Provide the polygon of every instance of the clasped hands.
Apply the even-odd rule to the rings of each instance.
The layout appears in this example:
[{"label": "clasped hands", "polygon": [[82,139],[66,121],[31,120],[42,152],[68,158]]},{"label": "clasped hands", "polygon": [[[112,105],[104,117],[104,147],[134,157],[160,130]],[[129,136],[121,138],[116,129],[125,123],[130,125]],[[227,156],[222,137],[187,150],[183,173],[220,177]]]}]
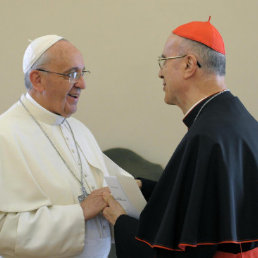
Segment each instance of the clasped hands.
[{"label": "clasped hands", "polygon": [[[104,187],[93,191],[92,193],[87,196],[87,198],[80,203],[81,207],[82,207],[85,220],[87,220],[91,219],[95,217],[99,214],[102,213],[105,218],[113,225],[114,225],[116,221],[119,216],[126,213],[122,206],[113,198],[108,187]],[[137,183],[140,188],[141,186],[141,182],[140,180],[136,180]]]},{"label": "clasped hands", "polygon": [[114,225],[117,218],[121,215],[126,213],[122,207],[112,196],[108,187],[106,187],[95,190],[84,199],[80,204],[83,210],[83,212],[85,220],[87,220],[91,219],[95,217],[99,214],[102,213],[105,218],[112,224]]}]

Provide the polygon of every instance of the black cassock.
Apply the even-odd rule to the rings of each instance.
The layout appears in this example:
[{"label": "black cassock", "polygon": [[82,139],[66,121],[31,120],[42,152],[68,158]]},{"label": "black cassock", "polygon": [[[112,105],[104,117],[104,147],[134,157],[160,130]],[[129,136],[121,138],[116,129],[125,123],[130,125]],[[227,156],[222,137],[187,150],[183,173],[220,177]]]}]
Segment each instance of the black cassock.
[{"label": "black cassock", "polygon": [[[211,96],[200,103],[185,117],[184,122],[188,126],[188,131],[176,149],[165,169],[158,183],[142,179],[143,183],[142,191],[148,202],[141,214],[139,221],[124,214],[119,217],[115,225],[115,237],[117,254],[118,258],[171,257],[212,257],[217,250],[234,253],[239,253],[242,247],[242,252],[254,249],[258,244],[258,123],[245,108],[240,101],[229,92],[225,92],[213,98]],[[196,115],[201,111],[195,121]]]}]

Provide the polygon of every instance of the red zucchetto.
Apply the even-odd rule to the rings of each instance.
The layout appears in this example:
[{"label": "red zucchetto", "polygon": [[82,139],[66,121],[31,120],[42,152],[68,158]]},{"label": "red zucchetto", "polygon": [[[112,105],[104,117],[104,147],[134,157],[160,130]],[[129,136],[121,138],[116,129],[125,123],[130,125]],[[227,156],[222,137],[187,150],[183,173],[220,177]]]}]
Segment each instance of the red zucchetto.
[{"label": "red zucchetto", "polygon": [[178,27],[174,30],[172,32],[177,35],[181,37],[196,41],[201,43],[224,55],[225,55],[225,49],[224,42],[222,37],[218,31],[210,22],[211,16],[210,16],[208,21],[204,22],[196,21],[185,24]]}]

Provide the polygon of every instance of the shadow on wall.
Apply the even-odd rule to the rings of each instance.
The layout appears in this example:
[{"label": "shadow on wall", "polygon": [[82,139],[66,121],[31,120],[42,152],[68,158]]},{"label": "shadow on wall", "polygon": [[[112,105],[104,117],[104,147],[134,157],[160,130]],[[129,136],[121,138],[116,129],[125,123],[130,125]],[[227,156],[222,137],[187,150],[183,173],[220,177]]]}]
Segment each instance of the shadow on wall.
[{"label": "shadow on wall", "polygon": [[[156,164],[146,160],[139,155],[132,151],[128,149],[120,148],[113,148],[111,149],[105,150],[104,153],[106,155],[117,164],[136,178],[139,177],[145,178],[156,181],[158,180],[163,170],[162,166],[158,164]],[[116,258],[115,246],[113,243],[110,251],[109,258]]]}]

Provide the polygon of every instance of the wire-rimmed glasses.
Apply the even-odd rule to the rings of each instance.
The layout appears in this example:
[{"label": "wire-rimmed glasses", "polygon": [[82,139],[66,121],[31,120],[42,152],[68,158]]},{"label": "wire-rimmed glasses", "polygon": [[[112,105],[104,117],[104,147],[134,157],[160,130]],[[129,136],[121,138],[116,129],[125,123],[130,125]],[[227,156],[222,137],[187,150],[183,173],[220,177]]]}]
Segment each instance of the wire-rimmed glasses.
[{"label": "wire-rimmed glasses", "polygon": [[[170,57],[166,57],[160,56],[158,58],[158,63],[161,70],[164,66],[166,61],[166,60],[175,59],[182,58],[188,55],[186,55],[187,54],[183,55]],[[201,67],[201,66],[199,62],[197,60],[197,64],[200,69]]]},{"label": "wire-rimmed glasses", "polygon": [[43,72],[56,74],[64,77],[68,78],[68,79],[70,83],[74,83],[78,81],[79,80],[82,75],[83,77],[86,73],[90,73],[90,71],[88,70],[82,70],[81,72],[77,71],[75,71],[67,73],[61,73],[50,71],[45,69],[37,68],[39,69],[34,69],[42,72]]}]

